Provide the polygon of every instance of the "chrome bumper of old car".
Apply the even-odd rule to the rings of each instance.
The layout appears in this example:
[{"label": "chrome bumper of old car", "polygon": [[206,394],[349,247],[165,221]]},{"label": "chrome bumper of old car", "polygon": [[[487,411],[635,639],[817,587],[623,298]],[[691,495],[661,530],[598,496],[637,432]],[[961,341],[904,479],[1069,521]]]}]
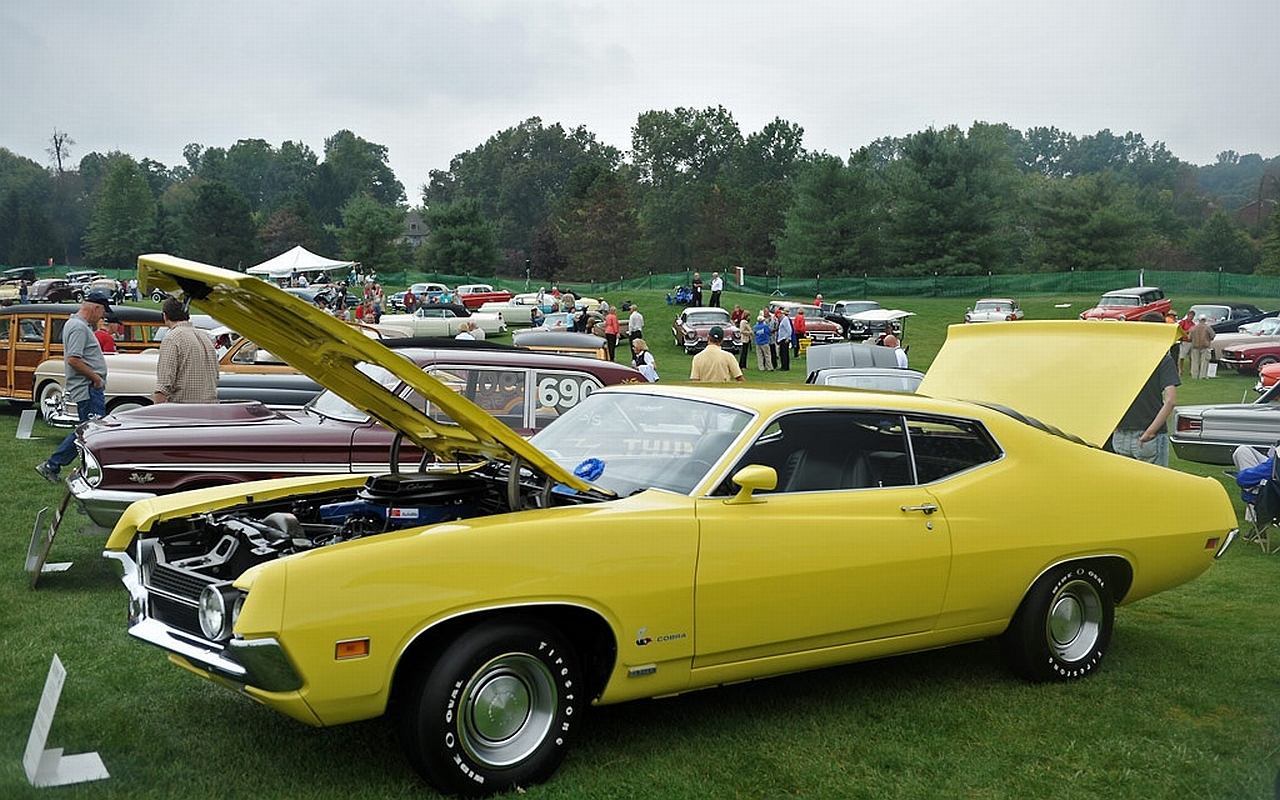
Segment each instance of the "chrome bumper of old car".
[{"label": "chrome bumper of old car", "polygon": [[125,510],[134,502],[155,497],[156,493],[139,491],[117,490],[103,490],[90,486],[81,473],[77,471],[70,476],[67,481],[70,490],[77,502],[79,509],[95,524],[108,529],[113,528]]},{"label": "chrome bumper of old car", "polygon": [[66,394],[60,393],[55,397],[45,401],[41,404],[41,412],[44,422],[48,425],[55,427],[76,427],[79,423],[78,411],[73,403],[69,408],[63,400]]},{"label": "chrome bumper of old car", "polygon": [[147,612],[149,594],[138,565],[128,553],[105,551],[104,556],[120,563],[123,569],[122,580],[129,594],[129,635],[184,659],[194,666],[203,669],[225,681],[273,692],[297,690],[304,683],[278,641],[273,638],[248,640],[233,639],[224,646],[201,638],[149,616]]}]

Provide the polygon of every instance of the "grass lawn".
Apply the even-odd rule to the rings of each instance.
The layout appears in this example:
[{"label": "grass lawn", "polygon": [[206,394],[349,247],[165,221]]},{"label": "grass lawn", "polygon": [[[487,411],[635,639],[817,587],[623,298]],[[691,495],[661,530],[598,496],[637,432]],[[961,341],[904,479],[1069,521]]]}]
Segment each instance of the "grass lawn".
[{"label": "grass lawn", "polygon": [[[1085,681],[1066,685],[1029,685],[1009,676],[993,643],[980,643],[655,700],[592,709],[564,765],[550,783],[526,791],[539,798],[1058,798],[1270,798],[1280,758],[1279,558],[1239,541],[1225,558],[1192,583],[1117,610],[1115,635],[1103,670]],[[132,640],[124,631],[126,597],[114,564],[101,558],[102,537],[75,532],[75,512],[55,543],[51,560],[75,562],[68,572],[45,576],[32,592],[23,564],[36,512],[59,502],[62,493],[31,470],[55,446],[62,433],[36,423],[34,441],[15,439],[19,409],[0,406],[1,475],[7,488],[0,560],[0,797],[82,798],[389,798],[433,796],[402,758],[390,724],[377,720],[325,730],[307,728],[168,665],[160,651]],[[48,744],[72,754],[97,750],[113,776],[106,781],[39,791],[28,786],[21,761],[50,660],[56,652],[69,672]],[[913,368],[926,369],[942,343],[946,325],[961,318],[967,300],[880,298],[883,305],[917,311],[905,329]],[[677,351],[668,329],[675,312],[657,291],[627,297],[641,303],[663,381],[687,378],[690,358]],[[1230,375],[1181,387],[1181,402],[1236,401],[1249,393],[1251,378]],[[1071,318],[1095,298],[1022,298],[1030,318]],[[1175,461],[1173,467],[1225,480],[1220,468]],[[1162,499],[1137,498],[1158,525]],[[803,382],[802,360],[791,373],[770,376],[784,382]],[[743,304],[755,312],[764,300],[758,296]],[[1087,387],[1063,386],[1087,399]],[[744,297],[728,293],[728,306]]]}]

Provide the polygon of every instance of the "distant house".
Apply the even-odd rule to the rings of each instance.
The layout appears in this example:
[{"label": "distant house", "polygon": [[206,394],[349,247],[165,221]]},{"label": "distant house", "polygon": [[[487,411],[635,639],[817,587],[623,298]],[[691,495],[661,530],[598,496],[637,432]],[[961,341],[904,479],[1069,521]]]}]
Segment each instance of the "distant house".
[{"label": "distant house", "polygon": [[1270,198],[1263,198],[1259,200],[1254,200],[1235,210],[1233,216],[1236,223],[1242,225],[1261,228],[1278,205],[1277,200]]},{"label": "distant house", "polygon": [[423,244],[428,234],[428,230],[421,213],[417,211],[412,210],[406,213],[404,221],[404,231],[399,241],[407,242],[414,250]]}]

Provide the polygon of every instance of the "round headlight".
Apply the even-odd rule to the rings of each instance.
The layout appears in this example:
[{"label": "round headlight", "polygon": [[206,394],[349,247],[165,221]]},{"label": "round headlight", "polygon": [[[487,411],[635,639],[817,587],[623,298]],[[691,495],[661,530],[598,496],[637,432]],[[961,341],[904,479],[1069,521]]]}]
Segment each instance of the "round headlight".
[{"label": "round headlight", "polygon": [[101,483],[102,477],[102,470],[100,464],[92,452],[80,445],[79,449],[82,462],[81,474],[87,483],[91,486],[96,488]]},{"label": "round headlight", "polygon": [[202,633],[211,641],[224,641],[230,638],[233,626],[243,600],[243,595],[227,584],[214,584],[205,587],[200,594],[198,608],[198,617]]}]

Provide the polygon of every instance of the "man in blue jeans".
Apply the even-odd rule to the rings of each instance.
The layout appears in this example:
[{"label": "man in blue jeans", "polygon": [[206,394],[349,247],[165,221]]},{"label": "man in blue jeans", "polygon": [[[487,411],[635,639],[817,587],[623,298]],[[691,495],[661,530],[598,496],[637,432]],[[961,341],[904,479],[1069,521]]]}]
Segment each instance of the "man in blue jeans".
[{"label": "man in blue jeans", "polygon": [[[80,423],[105,414],[105,382],[107,367],[105,356],[94,332],[103,318],[110,310],[108,293],[96,289],[85,297],[77,313],[69,318],[62,332],[66,396],[75,403]],[[50,482],[57,483],[61,481],[60,470],[76,458],[75,431],[71,431],[46,462],[36,465],[36,471]]]}]

